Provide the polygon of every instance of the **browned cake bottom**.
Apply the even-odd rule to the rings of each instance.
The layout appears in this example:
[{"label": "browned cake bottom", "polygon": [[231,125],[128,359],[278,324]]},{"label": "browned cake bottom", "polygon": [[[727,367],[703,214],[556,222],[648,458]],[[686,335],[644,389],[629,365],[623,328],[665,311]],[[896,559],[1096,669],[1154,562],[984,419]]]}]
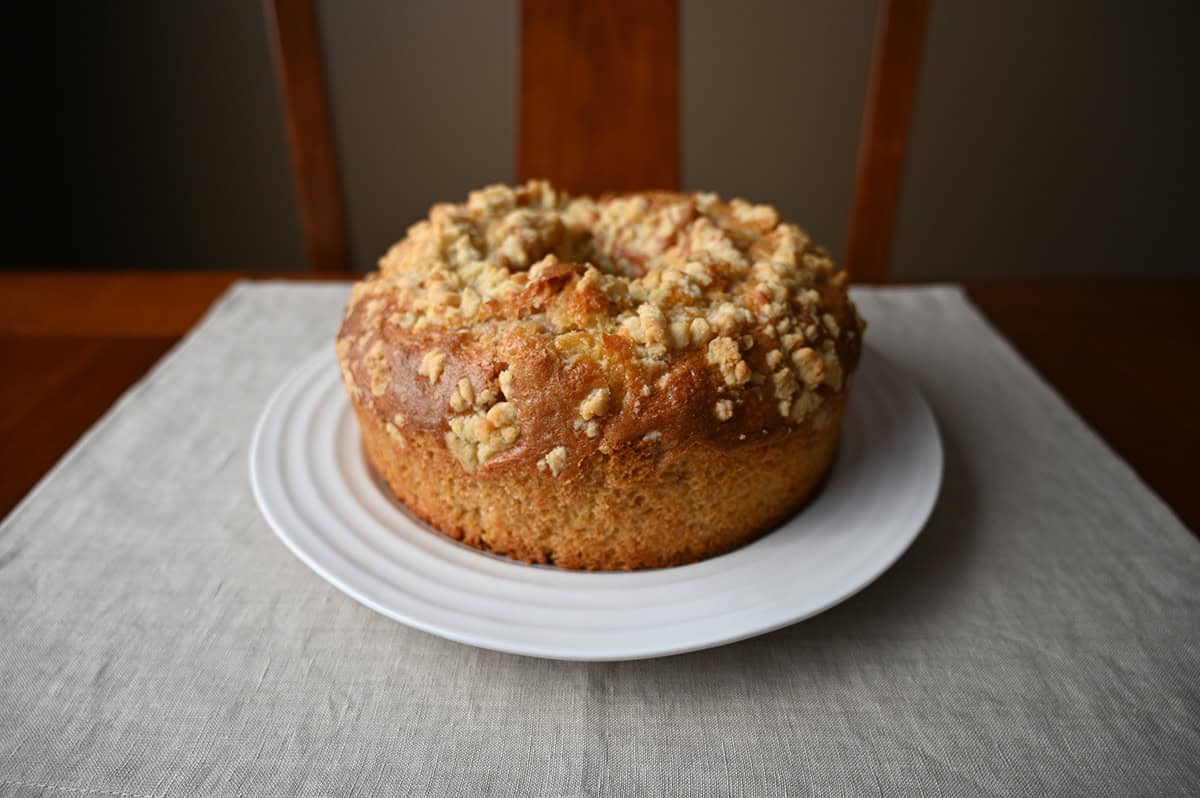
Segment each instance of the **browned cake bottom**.
[{"label": "browned cake bottom", "polygon": [[388,429],[370,410],[355,404],[368,458],[401,502],[436,529],[470,546],[529,562],[553,564],[568,569],[623,570],[681,565],[717,555],[747,543],[792,514],[812,495],[834,459],[845,401],[844,393],[831,400],[826,424],[819,430],[809,421],[773,442],[724,450],[697,445],[665,461],[657,441],[644,441],[612,455],[592,458],[579,476],[569,481],[558,479],[526,462],[489,474],[467,474],[437,434]]}]

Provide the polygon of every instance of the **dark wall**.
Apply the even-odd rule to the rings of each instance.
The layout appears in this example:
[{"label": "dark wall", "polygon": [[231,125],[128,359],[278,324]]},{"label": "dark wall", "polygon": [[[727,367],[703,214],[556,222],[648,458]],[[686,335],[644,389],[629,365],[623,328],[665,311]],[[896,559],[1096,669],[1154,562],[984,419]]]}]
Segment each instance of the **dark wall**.
[{"label": "dark wall", "polygon": [[[933,0],[892,253],[892,273],[902,276],[1119,274],[1142,275],[1200,275],[1200,262],[1191,243],[1196,187],[1200,182],[1200,116],[1195,109],[1200,93],[1200,3],[1189,0],[1156,3],[1016,0],[998,3]],[[730,5],[709,0],[684,0],[685,181],[692,188],[710,187],[775,203],[838,253],[843,248],[851,198],[858,130],[877,3],[754,1]]]},{"label": "dark wall", "polygon": [[452,2],[322,3],[319,10],[355,264],[372,265],[435,201],[464,198],[469,190],[488,184],[514,181],[517,21],[514,5],[504,0],[456,0]]},{"label": "dark wall", "polygon": [[261,4],[244,0],[212,0],[184,3],[142,1],[138,2],[43,4],[26,19],[6,26],[8,78],[21,110],[12,118],[18,143],[14,199],[22,208],[15,246],[4,253],[5,265],[35,266],[286,268],[303,265],[303,251],[285,148],[280,106],[271,71]]},{"label": "dark wall", "polygon": [[[1200,93],[1200,2],[1169,0],[1148,4],[1080,0],[961,3],[944,0],[933,5],[893,252],[893,274],[903,276],[1106,274],[1200,275],[1191,237],[1200,119],[1193,108]],[[7,132],[14,162],[8,191],[19,207],[3,266],[295,269],[305,262],[261,5],[254,0],[172,3],[127,0],[119,3],[55,5],[6,26],[7,81],[15,110]],[[470,187],[513,178],[517,34],[516,2],[483,0],[398,3],[357,1],[318,3],[355,263],[365,269],[435,201],[462,197]],[[838,252],[844,240],[876,2],[681,0],[684,185],[774,203]]]},{"label": "dark wall", "polygon": [[685,186],[774,204],[840,256],[849,216],[859,131],[870,58],[877,2],[790,2],[783,0],[750,0],[736,6],[712,0],[689,0],[682,4],[683,171]]},{"label": "dark wall", "polygon": [[1200,115],[1195,111],[1200,93],[1200,4],[1192,0],[1160,0],[1150,3],[1075,0],[966,3],[934,2],[894,248],[894,258],[905,272],[951,275],[967,270],[988,274],[1104,274],[1200,276],[1200,260],[1191,241],[1196,207],[1195,188],[1200,181]]}]

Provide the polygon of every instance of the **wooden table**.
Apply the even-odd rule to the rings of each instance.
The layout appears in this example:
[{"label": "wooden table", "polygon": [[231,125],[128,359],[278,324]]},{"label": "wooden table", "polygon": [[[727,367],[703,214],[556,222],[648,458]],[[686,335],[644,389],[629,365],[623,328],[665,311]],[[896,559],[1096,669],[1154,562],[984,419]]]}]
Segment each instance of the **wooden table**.
[{"label": "wooden table", "polygon": [[[1196,474],[1200,452],[1200,281],[1058,280],[966,281],[970,296],[996,326],[1172,508],[1193,531],[1200,530],[1200,482]],[[0,273],[0,451],[4,454],[0,480],[0,516],[6,515],[82,434],[196,322],[215,298],[244,273]]]}]

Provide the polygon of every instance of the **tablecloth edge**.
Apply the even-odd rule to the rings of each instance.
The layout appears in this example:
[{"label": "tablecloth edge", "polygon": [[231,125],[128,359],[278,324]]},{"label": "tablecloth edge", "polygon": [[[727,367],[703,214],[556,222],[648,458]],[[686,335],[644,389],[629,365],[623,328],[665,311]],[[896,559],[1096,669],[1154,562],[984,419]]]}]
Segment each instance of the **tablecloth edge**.
[{"label": "tablecloth edge", "polygon": [[137,380],[126,389],[35,484],[0,522],[0,533],[4,532],[27,511],[28,506],[57,474],[75,460],[83,449],[112,422],[119,410],[135,396],[165,367],[193,345],[197,337],[215,321],[220,311],[234,300],[238,295],[258,281],[247,279],[238,279],[215,299],[197,322]]},{"label": "tablecloth edge", "polygon": [[996,350],[1016,369],[1023,372],[1041,391],[1039,404],[1068,421],[1078,423],[1100,446],[1111,458],[1096,461],[1117,478],[1124,474],[1149,494],[1153,501],[1143,506],[1146,511],[1158,511],[1160,526],[1169,527],[1176,525],[1182,529],[1191,545],[1200,545],[1200,536],[1188,526],[1173,508],[1113,446],[1035,365],[1025,357],[1017,347],[991,320],[963,286],[959,286],[966,310],[991,334]]}]

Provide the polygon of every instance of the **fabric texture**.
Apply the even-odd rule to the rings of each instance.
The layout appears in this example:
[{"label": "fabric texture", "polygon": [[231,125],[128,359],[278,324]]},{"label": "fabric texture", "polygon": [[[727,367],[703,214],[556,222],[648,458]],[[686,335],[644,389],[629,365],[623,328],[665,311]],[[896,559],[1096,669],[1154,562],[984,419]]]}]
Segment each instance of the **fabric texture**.
[{"label": "fabric texture", "polygon": [[250,495],[247,460],[252,429],[270,393],[302,358],[333,341],[346,286],[245,282],[234,287],[180,345],[134,387],[0,526],[0,795],[199,796],[419,795],[646,796],[689,795],[1196,796],[1200,790],[1200,544],[1172,513],[994,332],[955,288],[859,290],[855,296],[870,324],[866,339],[910,375],[931,401],[944,441],[947,473],[933,517],[910,551],[871,587],[823,615],[768,635],[720,648],[657,660],[598,664],[546,661],[478,650],[407,628],[356,604],[306,568],[273,536]]}]

